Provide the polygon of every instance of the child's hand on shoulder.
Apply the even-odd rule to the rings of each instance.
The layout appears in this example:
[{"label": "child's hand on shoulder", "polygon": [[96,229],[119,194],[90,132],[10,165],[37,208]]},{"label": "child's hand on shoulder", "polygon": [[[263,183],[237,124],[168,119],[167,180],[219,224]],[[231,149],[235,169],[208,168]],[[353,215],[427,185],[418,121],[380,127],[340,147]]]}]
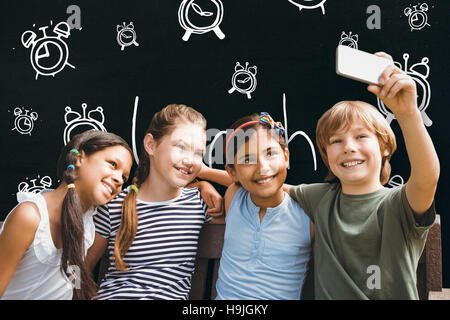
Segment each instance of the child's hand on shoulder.
[{"label": "child's hand on shoulder", "polygon": [[415,81],[403,71],[394,65],[392,57],[384,52],[378,52],[374,55],[388,59],[392,62],[384,71],[380,77],[381,86],[373,85],[369,85],[367,89],[381,99],[386,106],[392,111],[397,118],[404,115],[410,115],[418,112],[417,105],[417,90]]},{"label": "child's hand on shoulder", "polygon": [[208,206],[207,214],[213,218],[222,216],[224,212],[223,198],[217,191],[209,182],[205,181],[199,181],[197,186],[201,193],[202,199]]}]

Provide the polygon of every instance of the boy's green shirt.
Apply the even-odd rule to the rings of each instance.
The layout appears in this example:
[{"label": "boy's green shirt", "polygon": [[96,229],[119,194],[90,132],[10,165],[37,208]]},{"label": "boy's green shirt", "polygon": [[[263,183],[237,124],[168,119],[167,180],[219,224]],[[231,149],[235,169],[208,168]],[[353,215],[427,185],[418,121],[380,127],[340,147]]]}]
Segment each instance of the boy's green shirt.
[{"label": "boy's green shirt", "polygon": [[428,231],[435,219],[434,203],[426,213],[421,216],[415,215],[407,200],[404,186],[393,188],[383,188],[371,193],[360,195],[347,195],[342,192],[340,183],[318,183],[316,184],[304,184],[290,188],[290,195],[299,202],[304,210],[315,224],[315,245],[314,250],[315,294],[316,299],[419,299],[416,284],[416,273],[417,265],[425,244]]}]

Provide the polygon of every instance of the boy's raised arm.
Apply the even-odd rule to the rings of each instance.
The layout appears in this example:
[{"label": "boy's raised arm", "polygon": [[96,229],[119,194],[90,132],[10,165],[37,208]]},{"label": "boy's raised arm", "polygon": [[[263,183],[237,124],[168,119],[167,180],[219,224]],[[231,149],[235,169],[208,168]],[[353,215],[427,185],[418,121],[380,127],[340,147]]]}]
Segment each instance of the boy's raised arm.
[{"label": "boy's raised arm", "polygon": [[[368,86],[368,90],[378,96],[383,102],[394,114],[399,124],[403,134],[408,155],[411,167],[411,174],[406,184],[406,193],[409,204],[416,214],[423,214],[428,210],[433,201],[436,189],[440,171],[440,167],[439,160],[432,141],[423,123],[420,112],[417,107],[417,91],[415,81],[401,70],[392,64],[385,70],[381,76],[383,83],[381,87],[374,85]],[[389,58],[392,62],[392,57],[384,53],[377,53],[375,54],[382,57]]]}]

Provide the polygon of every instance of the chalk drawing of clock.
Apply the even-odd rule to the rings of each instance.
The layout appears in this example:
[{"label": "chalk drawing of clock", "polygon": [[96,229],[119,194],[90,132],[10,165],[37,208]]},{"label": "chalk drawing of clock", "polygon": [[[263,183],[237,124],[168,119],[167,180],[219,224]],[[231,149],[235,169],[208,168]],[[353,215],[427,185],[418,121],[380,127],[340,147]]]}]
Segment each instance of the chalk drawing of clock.
[{"label": "chalk drawing of clock", "polygon": [[400,186],[404,184],[404,179],[399,175],[395,175],[389,180],[388,185],[388,186],[392,187],[396,187]]},{"label": "chalk drawing of clock", "polygon": [[[18,191],[21,192],[39,193],[41,191],[50,187],[51,187],[52,183],[52,179],[48,176],[45,176],[40,179],[39,183],[35,183],[38,179],[33,179],[29,181],[31,185],[27,182],[23,182],[19,183],[18,187]],[[38,177],[39,178],[39,174]]]},{"label": "chalk drawing of clock", "polygon": [[14,114],[16,117],[14,123],[14,128],[11,130],[15,130],[20,133],[24,135],[25,134],[29,134],[31,137],[31,133],[34,127],[34,121],[38,118],[38,114],[36,112],[32,112],[29,114],[27,113],[31,110],[23,110],[19,108],[15,108],[14,110]]},{"label": "chalk drawing of clock", "polygon": [[314,9],[320,7],[321,7],[322,11],[322,14],[325,15],[325,10],[324,5],[326,1],[327,0],[287,0],[291,3],[299,8],[299,12],[300,11],[303,9]]},{"label": "chalk drawing of clock", "polygon": [[422,3],[419,7],[419,9],[417,9],[417,5],[411,6],[414,8],[412,9],[408,7],[404,9],[404,15],[408,17],[408,22],[411,28],[411,31],[416,30],[420,30],[424,28],[426,26],[431,26],[427,23],[428,17],[425,11],[428,11],[428,6],[426,3]]},{"label": "chalk drawing of clock", "polygon": [[343,45],[356,49],[358,49],[358,35],[356,34],[352,35],[352,34],[351,30],[348,35],[343,31],[342,30],[341,38],[339,42],[339,45]]},{"label": "chalk drawing of clock", "polygon": [[232,88],[227,92],[230,94],[237,91],[243,94],[246,94],[248,99],[251,99],[251,93],[256,89],[257,81],[256,77],[257,71],[257,66],[250,67],[247,61],[244,68],[238,61],[235,67],[235,71],[232,77],[231,84],[232,82]]},{"label": "chalk drawing of clock", "polygon": [[202,34],[213,31],[220,40],[224,39],[225,35],[219,27],[222,21],[224,11],[222,2],[219,0],[207,0],[214,5],[215,10],[209,11],[203,10],[201,6],[193,2],[197,0],[183,0],[178,11],[178,19],[182,28],[186,30],[182,38],[184,41],[188,41],[192,33],[193,34]]},{"label": "chalk drawing of clock", "polygon": [[50,36],[46,34],[47,25],[38,29],[43,32],[43,37],[37,39],[37,35],[32,31],[29,30],[24,32],[21,37],[21,41],[25,48],[31,47],[30,58],[32,66],[36,72],[36,80],[39,75],[48,76],[54,76],[66,67],[66,65],[72,68],[76,68],[68,62],[69,52],[68,46],[62,38],[68,38],[70,34],[70,26],[65,22],[60,22],[52,29],[56,36]]},{"label": "chalk drawing of clock", "polygon": [[86,114],[87,103],[83,103],[82,106],[83,112],[82,116],[80,113],[73,111],[68,105],[65,109],[66,112],[65,117],[66,126],[63,134],[64,144],[67,145],[71,138],[71,132],[76,128],[82,126],[87,126],[94,130],[102,131],[107,132],[107,131],[103,124],[105,119],[104,120],[103,108],[99,106],[95,109],[90,111]]},{"label": "chalk drawing of clock", "polygon": [[135,33],[133,22],[130,22],[127,26],[125,22],[123,22],[123,25],[117,25],[116,29],[117,31],[117,41],[120,46],[123,52],[124,48],[132,45],[139,46],[139,45],[136,41],[137,36],[136,35],[136,31]]},{"label": "chalk drawing of clock", "polygon": [[[421,114],[424,125],[428,127],[432,125],[432,121],[426,113],[426,110],[429,106],[431,98],[431,88],[429,83],[427,79],[429,75],[430,69],[428,65],[429,59],[426,57],[422,58],[421,62],[415,64],[408,68],[409,54],[405,53],[403,56],[404,62],[404,66],[398,62],[394,62],[395,65],[401,69],[407,74],[416,82],[418,99],[420,99],[418,102],[418,108]],[[387,122],[390,124],[395,117],[393,113],[389,110],[379,98],[377,98],[378,107],[381,113],[383,113],[386,117]],[[421,71],[417,70],[420,68],[424,69]]]}]

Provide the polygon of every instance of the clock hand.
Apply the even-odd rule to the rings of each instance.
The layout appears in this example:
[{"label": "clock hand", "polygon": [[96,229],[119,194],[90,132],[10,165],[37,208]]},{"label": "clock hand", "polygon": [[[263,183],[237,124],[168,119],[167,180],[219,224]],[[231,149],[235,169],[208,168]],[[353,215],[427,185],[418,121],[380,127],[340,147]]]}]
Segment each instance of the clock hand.
[{"label": "clock hand", "polygon": [[249,81],[250,81],[250,77],[248,77],[242,80],[237,80],[237,82],[241,83],[245,83]]},{"label": "clock hand", "polygon": [[200,6],[194,3],[192,3],[193,10],[198,14],[201,16],[210,16],[214,13],[211,12],[203,11]]}]

